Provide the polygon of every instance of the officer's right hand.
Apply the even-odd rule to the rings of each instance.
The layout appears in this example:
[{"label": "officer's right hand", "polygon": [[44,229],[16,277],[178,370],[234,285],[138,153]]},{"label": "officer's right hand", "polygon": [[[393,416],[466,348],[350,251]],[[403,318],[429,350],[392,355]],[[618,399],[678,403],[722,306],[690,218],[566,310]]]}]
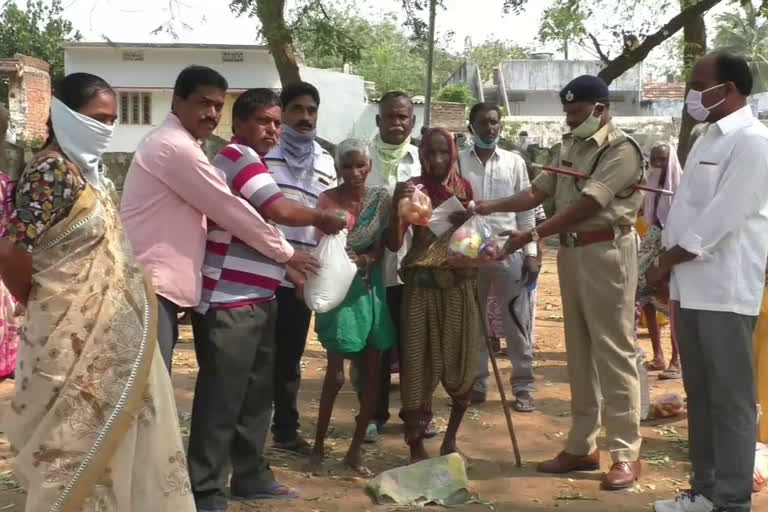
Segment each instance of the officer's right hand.
[{"label": "officer's right hand", "polygon": [[478,201],[471,205],[470,206],[470,213],[474,215],[479,215],[483,216],[493,213],[491,201]]}]

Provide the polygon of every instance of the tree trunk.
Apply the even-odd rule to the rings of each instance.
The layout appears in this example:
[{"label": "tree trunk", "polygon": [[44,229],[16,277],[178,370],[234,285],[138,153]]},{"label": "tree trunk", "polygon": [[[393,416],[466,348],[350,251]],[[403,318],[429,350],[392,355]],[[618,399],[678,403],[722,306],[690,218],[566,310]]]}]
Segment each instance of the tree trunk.
[{"label": "tree trunk", "polygon": [[[706,27],[703,15],[702,13],[689,23],[684,26],[683,33],[684,47],[683,52],[684,78],[687,83],[691,71],[697,59],[706,54]],[[685,165],[685,161],[692,144],[691,133],[696,123],[687,112],[685,105],[683,105],[677,153],[682,166]],[[695,0],[680,0],[681,8],[684,9],[691,5]],[[686,86],[686,96],[688,91],[688,86]]]},{"label": "tree trunk", "polygon": [[567,61],[569,58],[569,54],[568,39],[564,39],[563,42],[563,47],[564,59]]},{"label": "tree trunk", "polygon": [[694,22],[722,0],[681,0],[687,6],[656,32],[645,38],[642,43],[628,50],[609,62],[598,74],[608,85],[625,72],[646,58],[649,52],[675,34],[682,28],[690,23]]},{"label": "tree trunk", "polygon": [[263,32],[276,66],[282,86],[301,81],[299,70],[296,58],[296,51],[293,43],[290,28],[285,24],[284,14],[285,0],[256,0],[256,13],[262,25]]}]

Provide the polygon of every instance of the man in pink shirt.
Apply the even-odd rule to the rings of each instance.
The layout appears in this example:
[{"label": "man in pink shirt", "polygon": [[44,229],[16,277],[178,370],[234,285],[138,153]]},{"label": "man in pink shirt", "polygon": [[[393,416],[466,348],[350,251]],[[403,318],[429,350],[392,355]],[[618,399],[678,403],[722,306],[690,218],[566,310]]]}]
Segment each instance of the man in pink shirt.
[{"label": "man in pink shirt", "polygon": [[205,252],[208,218],[238,239],[278,263],[287,263],[301,272],[313,272],[318,263],[307,253],[294,250],[277,229],[267,223],[248,202],[234,195],[201,149],[201,141],[210,136],[219,123],[228,85],[225,79],[214,70],[200,66],[190,66],[182,71],[176,81],[171,112],[163,123],[144,138],[138,147],[125,180],[121,206],[122,221],[137,258],[147,268],[158,300],[158,344],[170,372],[173,348],[178,338],[177,314],[183,309],[197,306],[200,300],[202,285],[201,270]]}]

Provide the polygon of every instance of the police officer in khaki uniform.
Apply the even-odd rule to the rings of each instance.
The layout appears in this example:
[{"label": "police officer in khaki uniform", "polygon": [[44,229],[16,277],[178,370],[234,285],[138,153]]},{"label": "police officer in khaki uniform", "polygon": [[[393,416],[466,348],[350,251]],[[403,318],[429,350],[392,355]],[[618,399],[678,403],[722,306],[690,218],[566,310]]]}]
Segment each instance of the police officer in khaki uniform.
[{"label": "police officer in khaki uniform", "polygon": [[632,187],[644,179],[643,159],[637,144],[611,122],[608,87],[599,77],[585,75],[574,79],[560,93],[570,133],[564,136],[557,166],[590,174],[587,180],[543,171],[527,190],[509,198],[477,203],[475,212],[481,214],[532,209],[549,197],[554,199],[555,215],[535,228],[525,232],[510,232],[506,250],[513,251],[532,241],[557,234],[561,237],[558,261],[572,402],[572,424],[565,450],[551,460],[539,464],[538,471],[547,473],[598,470],[601,464],[596,442],[601,425],[601,400],[604,407],[602,419],[613,464],[602,480],[605,489],[622,489],[633,485],[640,475],[640,386],[635,356],[634,313],[637,278],[637,251],[633,228],[644,197]]}]

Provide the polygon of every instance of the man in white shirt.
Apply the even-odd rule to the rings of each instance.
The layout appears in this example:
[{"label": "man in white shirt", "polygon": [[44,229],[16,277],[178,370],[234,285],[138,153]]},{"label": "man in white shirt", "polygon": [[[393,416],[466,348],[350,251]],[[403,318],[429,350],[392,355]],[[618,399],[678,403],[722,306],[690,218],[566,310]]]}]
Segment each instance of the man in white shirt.
[{"label": "man in white shirt", "polygon": [[752,89],[753,80],[746,58],[720,52],[701,58],[693,69],[686,104],[687,111],[694,119],[711,123],[692,147],[661,239],[666,249],[648,273],[648,282],[661,290],[669,283],[670,299],[674,302],[685,389],[687,393],[692,490],[675,499],[656,502],[656,512],[750,512],[756,436],[756,402],[753,367],[753,333],[762,298],[766,257],[768,253],[768,129],[753,116],[746,100]]},{"label": "man in white shirt", "polygon": [[[392,195],[398,182],[405,182],[420,175],[421,169],[417,147],[411,144],[411,135],[415,120],[413,105],[409,96],[401,91],[389,91],[383,95],[379,101],[379,113],[376,118],[377,126],[379,130],[370,145],[372,168],[367,180],[367,186],[385,186]],[[383,265],[384,281],[387,291],[387,302],[395,328],[399,333],[400,325],[400,312],[403,284],[398,275],[399,266],[410,245],[410,237],[408,234],[402,248],[396,253],[385,249]],[[379,429],[389,420],[390,366],[398,352],[394,349],[385,352],[382,357],[382,377],[378,405],[373,420],[366,433],[366,442],[375,442]]]},{"label": "man in white shirt", "polygon": [[[531,335],[531,325],[530,304],[527,286],[535,281],[538,274],[537,245],[533,242],[509,256],[497,265],[480,269],[478,277],[478,293],[483,316],[487,319],[487,305],[492,286],[500,306],[508,353],[513,369],[512,386],[516,400],[513,407],[520,412],[532,412],[534,408],[532,392],[534,378],[533,373],[533,349]],[[462,176],[470,182],[476,200],[492,200],[512,196],[530,187],[525,161],[519,154],[497,148],[500,132],[500,110],[498,106],[488,103],[478,103],[470,110],[468,130],[473,134],[473,146],[460,152],[458,163]],[[535,227],[533,210],[516,213],[494,213],[487,218],[495,234],[511,230],[529,230]],[[473,390],[473,402],[484,402],[487,395],[489,378],[487,344],[483,344],[480,373]]]}]

